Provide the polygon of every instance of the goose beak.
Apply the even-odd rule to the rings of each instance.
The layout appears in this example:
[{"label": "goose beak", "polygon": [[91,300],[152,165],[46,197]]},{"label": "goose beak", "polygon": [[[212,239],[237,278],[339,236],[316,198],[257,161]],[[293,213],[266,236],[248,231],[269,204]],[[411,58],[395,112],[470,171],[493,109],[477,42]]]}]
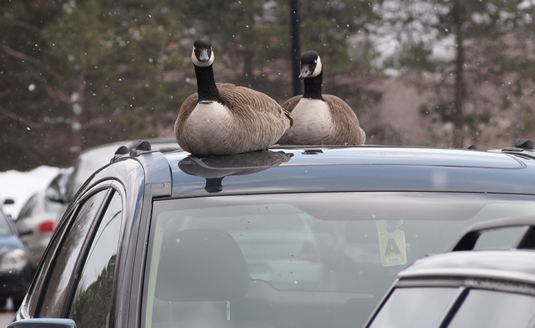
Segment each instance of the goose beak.
[{"label": "goose beak", "polygon": [[200,62],[208,62],[210,58],[210,55],[208,53],[208,49],[202,49],[201,48],[200,53],[198,58]]},{"label": "goose beak", "polygon": [[311,68],[307,65],[305,65],[301,67],[301,74],[299,75],[299,79],[304,79],[309,76],[312,72],[310,69]]}]

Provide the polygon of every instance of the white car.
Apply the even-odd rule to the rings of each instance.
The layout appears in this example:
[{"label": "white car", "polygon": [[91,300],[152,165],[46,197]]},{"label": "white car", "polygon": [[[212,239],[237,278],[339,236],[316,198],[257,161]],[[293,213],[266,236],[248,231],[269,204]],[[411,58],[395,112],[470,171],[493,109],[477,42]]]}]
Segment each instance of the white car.
[{"label": "white car", "polygon": [[36,269],[43,254],[54,231],[58,221],[61,217],[65,209],[62,204],[49,200],[46,196],[45,190],[33,193],[21,209],[18,216],[14,221],[17,231],[21,234],[20,238],[28,250],[31,256],[30,261],[32,269]]}]

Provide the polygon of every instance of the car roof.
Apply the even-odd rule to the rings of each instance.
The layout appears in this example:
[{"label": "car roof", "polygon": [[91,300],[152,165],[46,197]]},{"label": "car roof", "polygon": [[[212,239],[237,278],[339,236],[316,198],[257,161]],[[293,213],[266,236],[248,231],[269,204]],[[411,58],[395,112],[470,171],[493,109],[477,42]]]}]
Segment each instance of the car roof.
[{"label": "car roof", "polygon": [[518,194],[535,194],[535,184],[526,183],[527,176],[535,174],[535,163],[531,157],[532,153],[498,151],[494,152],[462,149],[446,149],[415,147],[358,146],[345,147],[306,146],[308,147],[279,147],[264,151],[225,156],[196,157],[180,150],[164,153],[172,173],[172,197],[206,196],[211,193],[228,194],[284,193],[290,192],[379,191],[429,191],[507,193]]},{"label": "car roof", "polygon": [[[114,153],[119,147],[124,146],[131,150],[140,140],[125,140],[111,143],[105,144],[87,149],[80,153],[76,161],[73,171],[69,176],[70,181],[67,186],[67,198],[71,198],[87,179],[94,173],[101,168],[110,163]],[[162,151],[175,150],[180,149],[173,138],[153,138],[151,139],[147,139],[152,145]]]},{"label": "car roof", "polygon": [[[118,141],[93,147],[85,150],[81,152],[77,160],[77,165],[83,165],[85,169],[93,172],[108,163],[110,162],[111,156],[120,146],[125,146],[131,149],[139,140],[125,140],[123,141]],[[152,145],[162,151],[169,150],[175,150],[179,148],[173,138],[154,138],[148,140]]]},{"label": "car roof", "polygon": [[481,250],[477,251],[464,251],[444,253],[431,256],[418,260],[413,264],[398,274],[399,279],[432,278],[449,277],[493,279],[507,280],[530,283],[535,283],[535,252],[531,250]]},{"label": "car roof", "polygon": [[153,146],[147,141],[138,140],[135,145],[126,145],[118,148],[110,162],[113,170],[106,170],[107,165],[93,175],[92,180],[97,181],[108,178],[122,170],[128,175],[128,166],[113,165],[125,160],[134,160],[140,163],[144,171],[146,185],[151,184],[152,197],[169,197],[176,198],[199,197],[214,195],[232,195],[278,193],[335,192],[363,191],[372,192],[427,192],[484,193],[535,195],[535,186],[529,177],[535,175],[535,154],[533,150],[518,148],[506,148],[501,150],[485,151],[466,149],[449,149],[421,147],[376,146],[372,145],[356,146],[295,146],[273,147],[268,150],[232,155],[196,157],[183,150],[175,142],[166,143],[160,152],[158,143]]},{"label": "car roof", "polygon": [[[398,274],[399,279],[426,279],[435,277],[494,279],[513,281],[535,284],[535,217],[531,216],[521,217],[508,217],[479,222],[467,227],[463,233],[455,240],[445,253],[422,258]],[[509,247],[496,250],[490,249],[474,250],[479,239],[486,232],[506,231],[511,228],[522,228],[515,241]]]}]

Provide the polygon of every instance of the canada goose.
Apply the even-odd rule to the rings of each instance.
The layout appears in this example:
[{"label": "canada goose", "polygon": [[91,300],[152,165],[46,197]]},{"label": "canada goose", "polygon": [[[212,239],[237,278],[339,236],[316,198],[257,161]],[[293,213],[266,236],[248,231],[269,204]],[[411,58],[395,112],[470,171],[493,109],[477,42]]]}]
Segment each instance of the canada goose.
[{"label": "canada goose", "polygon": [[175,134],[177,142],[183,149],[195,155],[226,155],[266,149],[277,141],[291,125],[291,119],[289,115],[275,100],[260,92],[251,89],[230,84],[215,84],[213,69],[214,55],[211,42],[207,40],[196,40],[194,44],[191,58],[194,64],[197,81],[198,92],[188,97],[183,103],[179,111],[175,126]]},{"label": "canada goose", "polygon": [[279,141],[280,144],[309,145],[359,145],[364,144],[366,137],[364,130],[360,127],[357,116],[347,103],[338,97],[331,95],[322,95],[321,91],[322,85],[323,68],[319,54],[315,51],[307,51],[301,57],[301,73],[299,78],[304,80],[304,94],[292,97],[281,106],[290,113],[294,121],[292,126]]}]

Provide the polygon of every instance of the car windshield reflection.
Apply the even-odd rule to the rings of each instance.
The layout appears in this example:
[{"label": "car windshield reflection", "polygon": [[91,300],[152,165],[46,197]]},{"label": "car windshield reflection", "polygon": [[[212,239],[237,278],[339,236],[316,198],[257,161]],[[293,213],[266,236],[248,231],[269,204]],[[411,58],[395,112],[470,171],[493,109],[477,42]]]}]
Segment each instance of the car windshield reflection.
[{"label": "car windshield reflection", "polygon": [[8,224],[7,220],[2,212],[0,212],[0,236],[8,236],[12,234],[12,232]]},{"label": "car windshield reflection", "polygon": [[[526,200],[535,197],[520,195],[476,194],[465,193],[375,192],[371,193],[319,193],[284,195],[225,196],[155,201],[147,270],[145,327],[158,327],[160,323],[193,320],[199,305],[198,314],[206,317],[242,319],[264,321],[254,315],[266,316],[266,311],[259,310],[267,304],[271,307],[282,326],[291,321],[289,309],[308,314],[299,317],[311,323],[302,327],[322,327],[351,318],[353,324],[363,323],[394,280],[398,272],[417,259],[429,254],[442,252],[467,225],[483,220],[506,216],[535,214],[535,205],[526,205]],[[314,307],[345,309],[340,313],[314,313]]]}]

